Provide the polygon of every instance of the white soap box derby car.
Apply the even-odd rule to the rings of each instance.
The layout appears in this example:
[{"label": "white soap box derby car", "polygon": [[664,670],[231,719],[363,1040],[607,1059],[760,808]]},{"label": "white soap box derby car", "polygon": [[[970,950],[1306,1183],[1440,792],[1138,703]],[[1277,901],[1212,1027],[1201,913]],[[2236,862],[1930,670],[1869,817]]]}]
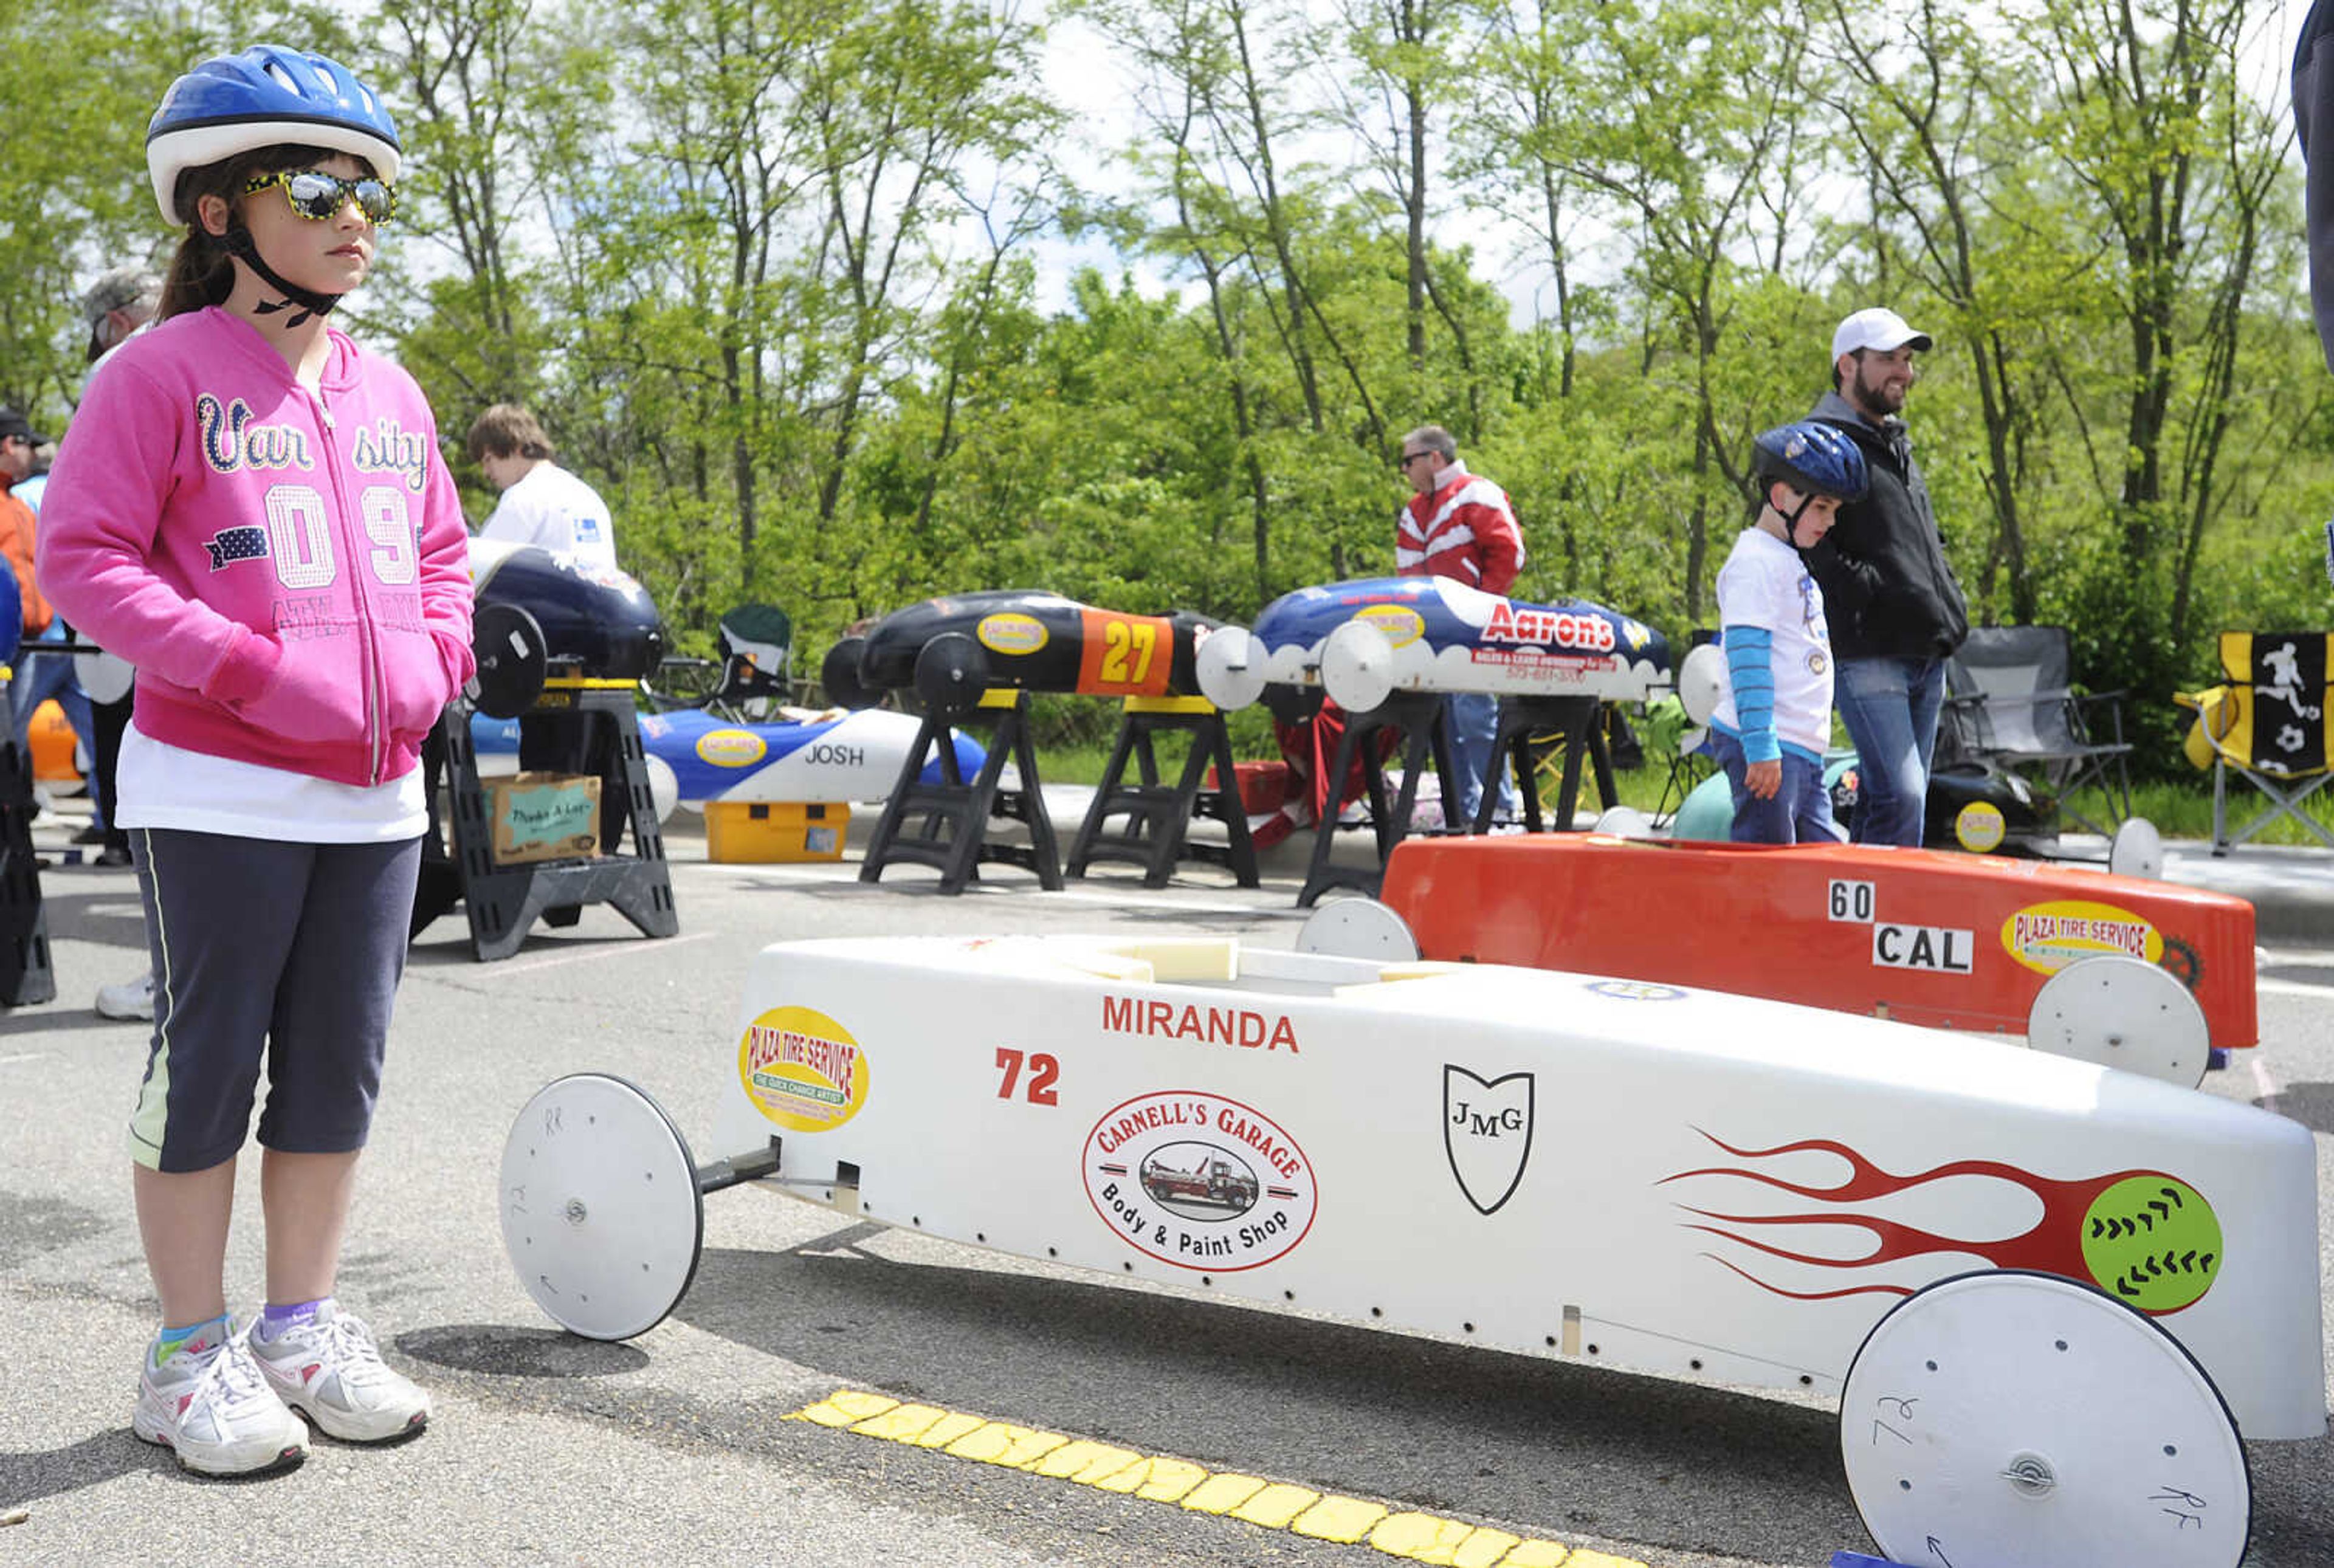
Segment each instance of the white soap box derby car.
[{"label": "white soap box derby car", "polygon": [[515,1123],[501,1165],[502,1225],[515,1267],[543,1310],[581,1335],[620,1340],[653,1327],[688,1288],[702,1237],[701,1193],[751,1178],[864,1217],[1015,1254],[1532,1353],[1837,1397],[1850,1489],[1884,1552],[1914,1563],[1934,1541],[1955,1565],[2237,1565],[2249,1533],[2250,1482],[2240,1438],[2312,1438],[2326,1430],[2313,1142],[2295,1121],[2198,1091],[2019,1045],[1692,988],[1543,970],[1259,950],[1231,939],[1003,938],[828,939],[771,946],[751,965],[737,1032],[714,1055],[726,1086],[707,1166],[651,1101],[618,1078],[580,1073],[543,1089]]}]

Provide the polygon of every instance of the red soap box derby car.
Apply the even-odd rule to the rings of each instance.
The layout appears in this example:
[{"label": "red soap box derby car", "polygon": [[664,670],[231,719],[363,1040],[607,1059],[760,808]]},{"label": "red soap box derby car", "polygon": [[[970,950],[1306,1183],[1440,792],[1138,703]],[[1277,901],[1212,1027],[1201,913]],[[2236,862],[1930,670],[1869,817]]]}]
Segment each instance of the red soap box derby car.
[{"label": "red soap box derby car", "polygon": [[2029,1032],[2040,989],[2071,966],[2106,955],[2146,962],[2175,978],[2199,1006],[2213,1048],[2256,1044],[2253,907],[2228,895],[2059,862],[1998,861],[1924,850],[1852,845],[1764,846],[1645,841],[1591,833],[1405,841],[1394,851],[1381,896],[1411,926],[1424,957],[1583,971],[1731,992],[1973,1032]]}]

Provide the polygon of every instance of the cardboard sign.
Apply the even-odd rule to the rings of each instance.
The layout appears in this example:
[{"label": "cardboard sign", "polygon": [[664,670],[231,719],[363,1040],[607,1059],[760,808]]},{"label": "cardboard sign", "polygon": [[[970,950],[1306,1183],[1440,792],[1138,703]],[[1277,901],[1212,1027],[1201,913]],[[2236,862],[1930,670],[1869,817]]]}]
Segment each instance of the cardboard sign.
[{"label": "cardboard sign", "polygon": [[499,866],[597,854],[599,851],[600,778],[595,775],[573,775],[545,773],[522,773],[505,779],[487,781],[492,858]]}]

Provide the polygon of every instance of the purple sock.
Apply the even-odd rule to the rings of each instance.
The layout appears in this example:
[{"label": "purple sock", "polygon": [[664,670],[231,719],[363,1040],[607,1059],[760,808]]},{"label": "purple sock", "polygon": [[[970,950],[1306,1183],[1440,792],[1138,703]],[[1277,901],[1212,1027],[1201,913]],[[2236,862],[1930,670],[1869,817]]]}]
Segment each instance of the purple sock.
[{"label": "purple sock", "polygon": [[323,1309],[332,1306],[335,1298],[328,1296],[310,1301],[286,1304],[266,1303],[263,1308],[256,1326],[260,1339],[273,1340],[293,1326],[313,1322]]}]

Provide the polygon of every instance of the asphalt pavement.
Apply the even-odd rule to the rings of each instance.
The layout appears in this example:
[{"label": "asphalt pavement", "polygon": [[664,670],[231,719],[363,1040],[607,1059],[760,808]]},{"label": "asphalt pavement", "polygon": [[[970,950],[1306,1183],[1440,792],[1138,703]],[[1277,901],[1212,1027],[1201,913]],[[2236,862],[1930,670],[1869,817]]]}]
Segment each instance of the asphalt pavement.
[{"label": "asphalt pavement", "polygon": [[[38,831],[57,1001],[0,1014],[0,1563],[228,1563],[1387,1564],[1387,1550],[1258,1523],[1266,1498],[1317,1493],[1411,1521],[1420,1561],[1544,1562],[1577,1568],[1820,1568],[1836,1550],[1871,1551],[1839,1471],[1836,1418],[1823,1404],[1369,1332],[1298,1312],[1230,1307],[1178,1286],[1114,1283],[857,1221],[757,1186],[706,1198],[701,1265],[674,1315],[634,1342],[595,1344],[560,1332],[531,1302],[505,1257],[495,1196],[502,1144],[531,1094],[566,1072],[610,1071],[641,1085],[689,1135],[708,1130],[734,1048],[738,980],[764,944],[813,935],[1200,929],[1280,948],[1294,941],[1306,845],[1271,851],[1259,890],[1197,870],[1157,892],[1105,874],[1048,895],[1010,869],[951,899],[912,867],[869,887],[853,877],[865,813],[841,864],[710,864],[695,819],[682,813],[667,828],[680,935],[650,942],[602,905],[497,965],[475,963],[458,912],[416,941],[343,1264],[341,1295],[438,1403],[425,1436],[383,1451],[322,1442],[302,1469],[256,1483],[199,1483],[128,1431],[134,1359],[154,1313],[129,1196],[122,1130],[149,1032],[93,1016],[91,995],[144,963],[132,873],[63,861],[70,822]],[[2166,876],[2253,898],[2262,913],[2262,1047],[2204,1088],[2302,1120],[2320,1136],[2322,1271],[2334,1281],[2334,853],[2244,847],[2225,860],[2175,843]],[[838,1395],[1128,1454],[1264,1486],[1241,1508],[1215,1513],[946,1453],[914,1439],[882,1441],[819,1422]],[[2249,1445],[2259,1568],[2317,1568],[2334,1560],[2334,1440]],[[231,1299],[248,1309],[261,1280],[256,1160],[246,1160],[230,1254]]]},{"label": "asphalt pavement", "polygon": [[2171,841],[2166,843],[2165,880],[2241,897],[2255,905],[2257,931],[2262,939],[2334,945],[2334,850],[2249,843],[2215,857],[2206,841]]}]

